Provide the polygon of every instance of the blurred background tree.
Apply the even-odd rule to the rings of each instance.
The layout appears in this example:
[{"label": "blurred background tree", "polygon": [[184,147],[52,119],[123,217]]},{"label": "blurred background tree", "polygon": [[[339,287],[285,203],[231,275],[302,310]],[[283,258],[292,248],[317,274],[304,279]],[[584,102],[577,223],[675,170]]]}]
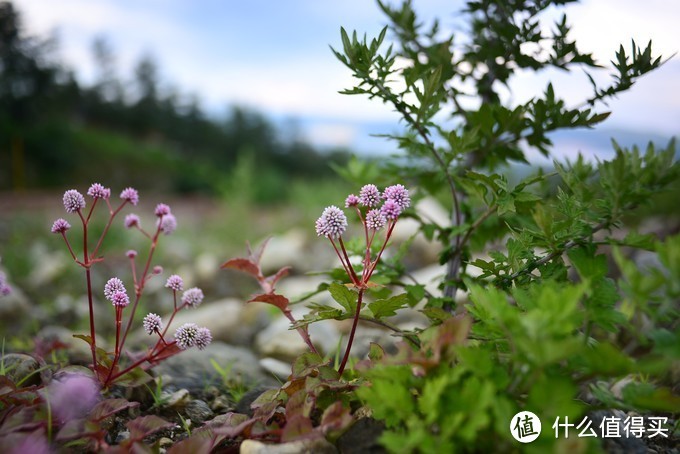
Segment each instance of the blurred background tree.
[{"label": "blurred background tree", "polygon": [[258,176],[258,190],[253,194],[255,202],[275,202],[287,196],[285,183],[296,179],[319,180],[333,175],[329,162],[342,163],[347,160],[348,152],[321,152],[297,137],[285,138],[272,122],[260,113],[244,107],[232,106],[221,119],[207,114],[196,96],[183,94],[178,88],[167,88],[161,76],[162,72],[153,55],[147,53],[136,64],[132,81],[126,82],[120,79],[115,50],[104,37],[97,37],[91,47],[96,66],[94,83],[89,87],[78,81],[71,70],[56,57],[57,44],[55,40],[28,36],[22,26],[21,14],[11,1],[0,2],[0,190],[16,190],[83,185],[102,179],[112,186],[134,185],[140,189],[168,190],[178,193],[195,193],[217,194],[229,187],[224,182],[232,176],[241,157],[248,155]]}]

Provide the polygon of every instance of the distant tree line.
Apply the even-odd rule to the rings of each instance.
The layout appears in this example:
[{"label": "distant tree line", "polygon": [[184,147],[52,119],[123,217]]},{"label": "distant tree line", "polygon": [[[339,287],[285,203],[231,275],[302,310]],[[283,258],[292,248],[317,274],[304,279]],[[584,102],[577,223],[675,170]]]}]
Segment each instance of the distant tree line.
[{"label": "distant tree line", "polygon": [[22,27],[20,13],[11,2],[3,1],[0,5],[0,190],[88,184],[99,175],[108,184],[135,184],[141,188],[148,187],[185,192],[218,190],[244,156],[261,178],[272,177],[280,183],[292,178],[324,178],[331,173],[329,162],[341,162],[347,159],[347,153],[341,150],[323,153],[291,134],[284,137],[269,120],[259,113],[245,108],[233,107],[224,119],[211,118],[201,107],[197,97],[183,95],[178,90],[162,90],[158,65],[151,56],[145,56],[138,61],[131,84],[122,82],[117,72],[115,51],[103,37],[93,42],[93,57],[96,64],[95,82],[88,86],[78,81],[73,72],[56,57],[57,44],[53,40],[29,36]]}]

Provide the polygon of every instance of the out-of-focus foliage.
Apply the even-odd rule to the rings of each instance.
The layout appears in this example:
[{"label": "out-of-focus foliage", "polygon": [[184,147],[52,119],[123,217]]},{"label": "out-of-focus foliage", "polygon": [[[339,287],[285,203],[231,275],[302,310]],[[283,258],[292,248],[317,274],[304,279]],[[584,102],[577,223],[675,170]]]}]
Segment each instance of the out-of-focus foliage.
[{"label": "out-of-focus foliage", "polygon": [[92,86],[85,86],[57,59],[56,42],[28,36],[22,27],[20,12],[11,2],[0,2],[0,189],[13,189],[86,184],[99,179],[115,184],[175,191],[221,193],[240,159],[251,159],[256,167],[262,184],[253,202],[272,202],[288,196],[286,183],[292,179],[322,179],[333,175],[327,163],[346,161],[346,151],[321,153],[289,131],[283,134],[265,116],[248,109],[233,106],[223,118],[211,117],[203,111],[197,98],[166,87],[159,75],[160,70],[153,57],[146,55],[138,61],[131,81],[122,80],[117,72],[115,52],[104,38],[98,38],[93,45],[93,55],[96,65],[96,80]]},{"label": "out-of-focus foliage", "polygon": [[[390,355],[376,347],[355,372],[372,383],[356,390],[360,398],[388,428],[380,440],[391,452],[564,452],[589,452],[600,447],[595,439],[555,437],[549,426],[557,417],[577,422],[599,409],[620,409],[647,416],[672,415],[680,406],[677,390],[678,352],[678,235],[662,224],[676,222],[677,213],[663,213],[650,234],[636,230],[646,206],[678,185],[680,170],[673,140],[667,147],[621,148],[614,141],[615,156],[609,161],[589,162],[579,157],[513,183],[504,165],[527,160],[528,148],[547,156],[552,152],[551,131],[594,126],[609,117],[601,108],[604,101],[631,88],[637,79],[663,64],[650,45],[618,50],[612,62],[612,84],[602,87],[588,73],[602,68],[570,38],[566,15],[553,24],[546,24],[544,11],[569,1],[526,1],[470,0],[462,13],[469,25],[467,38],[450,34],[435,21],[429,26],[419,19],[410,0],[396,6],[378,1],[389,22],[374,40],[341,30],[342,50],[334,50],[337,58],[351,70],[357,84],[344,93],[377,99],[395,108],[407,128],[406,134],[391,136],[403,152],[396,159],[379,166],[352,161],[340,173],[350,181],[360,181],[368,175],[404,180],[422,196],[433,196],[447,202],[451,223],[444,226],[414,215],[426,237],[441,244],[440,262],[447,267],[439,286],[443,295],[429,294],[423,284],[403,277],[406,270],[398,255],[377,273],[385,282],[405,289],[409,298],[390,308],[391,312],[419,303],[433,326],[402,334],[409,343]],[[579,100],[564,100],[550,82],[526,103],[507,104],[499,94],[518,71],[537,71],[548,68],[585,70],[594,90]],[[519,445],[508,429],[512,416],[524,409],[538,414],[544,429],[534,444]],[[634,255],[647,254],[650,267],[638,267]],[[338,315],[317,310],[315,318],[334,318]]]}]

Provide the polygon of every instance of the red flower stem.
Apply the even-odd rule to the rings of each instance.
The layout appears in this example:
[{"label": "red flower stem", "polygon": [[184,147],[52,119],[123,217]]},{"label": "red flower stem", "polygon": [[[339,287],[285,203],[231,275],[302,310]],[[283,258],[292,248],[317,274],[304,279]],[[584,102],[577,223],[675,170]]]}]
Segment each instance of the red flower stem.
[{"label": "red flower stem", "polygon": [[95,198],[93,203],[90,208],[86,221],[87,222],[89,223],[90,218],[93,213],[98,200],[98,198]]},{"label": "red flower stem", "polygon": [[148,257],[139,285],[135,289],[135,300],[122,338],[120,342],[119,350],[115,352],[115,356],[110,369],[109,374],[106,380],[106,384],[110,383],[116,377],[121,375],[119,374],[112,377],[112,374],[120,358],[120,353],[122,350],[133,321],[135,313],[142,295],[146,279],[157,243],[160,232],[160,222],[156,232],[153,238]]},{"label": "red flower stem", "polygon": [[93,370],[98,377],[97,369],[96,348],[96,337],[94,321],[93,300],[92,292],[91,275],[91,271],[89,267],[86,267],[86,275],[87,287],[89,310],[90,326],[91,348],[93,363]]},{"label": "red flower stem", "polygon": [[80,209],[76,210],[81,220],[83,227],[83,252],[84,262],[82,266],[86,269],[86,274],[87,292],[88,296],[90,333],[91,340],[90,344],[92,356],[92,364],[93,370],[97,376],[96,339],[96,335],[94,321],[93,298],[91,278],[90,262],[88,256],[88,224]]},{"label": "red flower stem", "polygon": [[82,266],[83,266],[82,262],[79,261],[76,256],[66,236],[65,232],[61,232],[61,234],[74,261]]},{"label": "red flower stem", "polygon": [[154,352],[154,350],[150,350],[148,354],[142,358],[136,361],[129,366],[119,372],[110,375],[107,379],[105,385],[110,384],[118,378],[126,374],[143,363],[146,362],[151,362],[165,350],[165,348],[170,347],[177,342],[173,341],[165,345],[164,349]]},{"label": "red flower stem", "polygon": [[175,302],[175,307],[173,312],[168,322],[165,327],[161,337],[165,336],[175,316],[184,306],[185,305],[181,305],[178,309]]},{"label": "red flower stem", "polygon": [[160,231],[160,223],[153,238],[147,260],[141,277],[139,281],[139,286],[135,290],[136,295],[132,310],[129,317],[121,343],[121,349],[122,349],[133,322],[137,307],[142,295],[146,281],[146,277],[148,273],[151,263],[157,244]]},{"label": "red flower stem", "polygon": [[339,240],[339,241],[341,248],[343,254],[351,272],[350,278],[354,281],[355,285],[360,285],[361,283],[358,278],[352,266],[350,261],[343,241],[341,236],[340,235]]},{"label": "red flower stem", "polygon": [[376,232],[375,229],[369,239],[367,236],[366,253],[364,261],[364,268],[362,274],[362,279],[365,283],[368,281],[367,277],[367,273],[370,267],[371,263],[371,249],[372,243],[375,237]]},{"label": "red flower stem", "polygon": [[104,238],[107,234],[110,227],[116,215],[121,211],[123,207],[127,204],[128,200],[124,200],[121,204],[115,211],[111,212],[109,219],[93,251],[92,255],[93,259],[97,254],[100,248]]},{"label": "red flower stem", "polygon": [[357,303],[357,307],[346,349],[343,359],[338,370],[339,374],[341,377],[347,363],[353,342],[356,330],[358,323],[360,311],[361,310],[363,294],[365,289],[363,288],[359,288]]},{"label": "red flower stem", "polygon": [[135,289],[138,287],[138,282],[136,272],[135,258],[134,257],[130,257],[131,267],[132,277],[133,275],[133,281]]},{"label": "red flower stem", "polygon": [[119,356],[120,354],[119,345],[121,325],[122,325],[122,306],[116,306],[115,311],[116,309],[116,341],[115,348],[114,353],[115,351],[115,356]]},{"label": "red flower stem", "polygon": [[[306,329],[298,326],[297,330],[300,335],[312,352],[318,355],[319,354],[312,342]],[[292,314],[290,310],[284,310],[283,312],[286,317],[291,321],[291,323],[295,324],[297,320],[295,318]]]},{"label": "red flower stem", "polygon": [[387,244],[390,238],[397,221],[396,219],[388,226],[388,230],[386,235],[385,240],[375,260],[372,264],[367,279],[368,280],[374,271]]},{"label": "red flower stem", "polygon": [[356,275],[351,267],[351,264],[345,262],[343,256],[333,240],[329,236],[329,239],[333,247],[343,266],[343,267],[355,286],[359,286],[359,282]]}]

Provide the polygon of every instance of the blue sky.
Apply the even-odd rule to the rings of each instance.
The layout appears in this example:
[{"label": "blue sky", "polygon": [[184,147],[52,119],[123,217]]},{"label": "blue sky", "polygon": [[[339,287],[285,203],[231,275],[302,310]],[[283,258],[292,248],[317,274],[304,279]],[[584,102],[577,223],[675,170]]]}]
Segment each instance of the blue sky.
[{"label": "blue sky", "polygon": [[[206,108],[217,114],[233,103],[252,107],[280,121],[291,118],[298,119],[304,137],[319,146],[347,146],[364,151],[388,151],[393,145],[368,134],[392,132],[398,128],[398,116],[387,107],[363,98],[343,96],[336,92],[353,84],[349,71],[334,58],[328,46],[340,47],[339,27],[375,35],[386,23],[376,4],[369,0],[324,1],[304,0],[275,1],[267,0],[236,1],[226,0],[15,0],[29,32],[41,35],[55,33],[60,42],[60,54],[84,81],[91,80],[93,64],[91,45],[95,36],[106,36],[117,53],[121,79],[130,79],[134,63],[144,54],[153,54],[161,67],[164,83],[178,86],[183,93],[196,93]],[[628,47],[632,37],[642,45],[652,38],[656,51],[668,57],[680,49],[680,2],[673,0],[587,0],[564,8],[573,26],[573,36],[584,50],[592,51],[600,63],[607,64],[621,42]],[[604,126],[605,131],[637,131],[657,137],[668,137],[680,133],[680,58],[676,57],[608,107],[615,112]],[[557,93],[577,103],[589,94],[589,85],[582,73],[569,75],[555,71],[531,77],[522,73],[512,81],[513,101],[522,102],[542,90],[549,79],[554,80]],[[462,31],[465,26],[455,14],[463,1],[414,0],[415,9],[427,20],[438,15],[444,28]],[[586,145],[575,139],[560,145],[575,150]],[[550,12],[556,18],[559,11]]]}]

